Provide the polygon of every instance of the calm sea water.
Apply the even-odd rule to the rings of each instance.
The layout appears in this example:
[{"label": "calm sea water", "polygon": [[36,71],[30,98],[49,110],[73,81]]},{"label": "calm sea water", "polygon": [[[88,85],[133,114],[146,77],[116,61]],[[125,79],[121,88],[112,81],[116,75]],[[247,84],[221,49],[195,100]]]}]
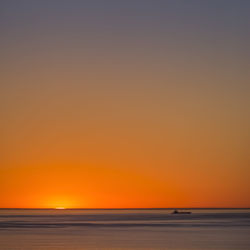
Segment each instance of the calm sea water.
[{"label": "calm sea water", "polygon": [[198,209],[190,210],[193,214],[171,214],[171,210],[164,210],[0,210],[0,249],[3,250],[11,249],[15,250],[46,249],[50,250],[107,249],[188,249],[217,249],[221,250],[226,249],[233,249],[237,250],[244,249],[250,249],[250,210],[211,210]]}]

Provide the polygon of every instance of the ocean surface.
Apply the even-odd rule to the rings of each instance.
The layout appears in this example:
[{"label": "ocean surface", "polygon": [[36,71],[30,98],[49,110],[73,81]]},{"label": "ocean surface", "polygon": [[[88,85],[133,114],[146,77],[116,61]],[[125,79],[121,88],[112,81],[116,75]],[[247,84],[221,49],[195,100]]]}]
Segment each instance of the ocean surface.
[{"label": "ocean surface", "polygon": [[206,249],[231,250],[250,249],[250,209],[189,209],[193,214],[170,214],[174,210],[166,209],[118,210],[71,210],[67,209],[63,210],[29,210],[0,209],[0,250],[24,250],[37,249],[58,250],[99,249],[183,249],[191,249],[208,250]]}]

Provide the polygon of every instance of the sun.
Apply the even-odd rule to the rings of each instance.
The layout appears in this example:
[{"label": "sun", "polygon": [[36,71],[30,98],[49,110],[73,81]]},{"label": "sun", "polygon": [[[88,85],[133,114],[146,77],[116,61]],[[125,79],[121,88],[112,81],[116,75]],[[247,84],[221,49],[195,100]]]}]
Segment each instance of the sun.
[{"label": "sun", "polygon": [[44,203],[43,207],[48,208],[59,210],[71,209],[72,208],[78,207],[76,202],[74,198],[70,197],[55,195],[53,196],[46,197],[45,196],[43,204]]}]

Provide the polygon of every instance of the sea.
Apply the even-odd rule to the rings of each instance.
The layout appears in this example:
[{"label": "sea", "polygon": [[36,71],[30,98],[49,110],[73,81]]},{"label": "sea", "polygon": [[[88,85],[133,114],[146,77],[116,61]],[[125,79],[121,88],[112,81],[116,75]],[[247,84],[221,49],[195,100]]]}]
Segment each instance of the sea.
[{"label": "sea", "polygon": [[221,250],[239,250],[243,249],[250,250],[250,209],[180,209],[180,211],[189,211],[193,213],[189,214],[172,214],[173,209],[60,209],[0,209],[0,250],[65,250],[94,249],[152,249],[195,250],[193,249],[206,250],[216,249]]}]

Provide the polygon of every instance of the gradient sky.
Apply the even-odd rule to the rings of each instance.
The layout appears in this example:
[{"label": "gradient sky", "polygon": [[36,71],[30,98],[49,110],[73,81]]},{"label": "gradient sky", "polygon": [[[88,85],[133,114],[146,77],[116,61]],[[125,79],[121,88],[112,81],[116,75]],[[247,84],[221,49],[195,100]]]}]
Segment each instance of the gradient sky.
[{"label": "gradient sky", "polygon": [[52,0],[0,0],[0,50],[1,54],[0,95],[1,134],[0,147],[0,207],[96,207],[100,208],[137,207],[250,207],[249,193],[250,187],[250,69],[250,1],[246,0],[104,0]]}]

